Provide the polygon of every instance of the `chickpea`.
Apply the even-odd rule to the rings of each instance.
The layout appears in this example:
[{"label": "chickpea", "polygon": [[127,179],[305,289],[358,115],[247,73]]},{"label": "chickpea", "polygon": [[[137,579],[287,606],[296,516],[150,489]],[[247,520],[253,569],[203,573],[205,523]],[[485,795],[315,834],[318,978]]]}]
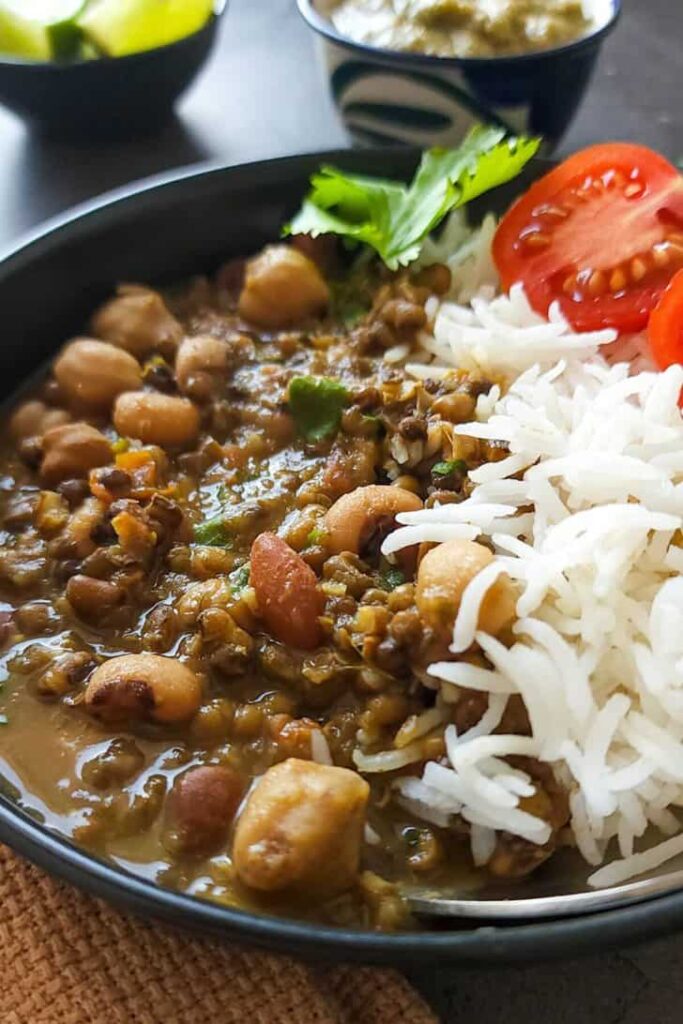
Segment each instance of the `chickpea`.
[{"label": "chickpea", "polygon": [[151,719],[164,723],[180,722],[190,719],[201,705],[202,689],[198,676],[186,665],[172,658],[145,653],[114,657],[98,667],[90,679],[85,692],[85,707],[93,714],[106,721],[118,721],[128,719]]},{"label": "chickpea", "polygon": [[266,328],[278,329],[293,326],[324,311],[329,301],[329,289],[315,264],[298,250],[285,245],[274,245],[267,247],[247,264],[245,281],[239,300],[239,312],[244,319]]},{"label": "chickpea", "polygon": [[359,553],[375,529],[384,523],[393,521],[399,513],[416,511],[422,508],[422,500],[411,491],[397,486],[369,485],[354,490],[338,499],[328,511],[325,517],[325,527],[328,535],[327,544],[330,551],[336,554],[347,551]]},{"label": "chickpea", "polygon": [[24,403],[16,409],[10,420],[9,429],[13,438],[18,441],[33,437],[40,437],[51,428],[63,425],[71,420],[70,414],[66,410],[50,407],[38,400],[32,400]]},{"label": "chickpea", "polygon": [[291,890],[312,894],[330,894],[342,891],[354,883],[358,874],[360,850],[369,786],[358,774],[347,769],[291,758],[269,769],[252,792],[237,824],[233,847],[233,862],[238,875],[244,884],[261,891]]},{"label": "chickpea", "polygon": [[146,444],[154,444],[163,447],[179,448],[190,445],[198,436],[200,424],[198,411],[191,401],[187,399],[155,392],[125,392],[117,397],[114,407],[113,421],[117,430],[122,436],[136,438]]},{"label": "chickpea", "polygon": [[[457,539],[446,542],[432,549],[423,557],[418,570],[416,593],[416,604],[422,618],[441,636],[451,632],[465,589],[478,573],[491,563],[494,557],[489,549],[473,541]],[[496,635],[513,621],[515,614],[515,598],[509,578],[504,576],[498,578],[489,589],[481,605],[478,625],[480,629],[492,635]]]},{"label": "chickpea", "polygon": [[182,339],[183,333],[181,325],[170,312],[159,294],[148,288],[132,285],[125,285],[120,288],[117,297],[109,301],[98,310],[92,320],[93,331],[96,336],[122,348],[139,358],[155,349],[174,351]]},{"label": "chickpea", "polygon": [[83,338],[73,340],[63,350],[55,362],[53,368],[55,376],[69,402],[92,409],[108,410],[116,396],[125,391],[133,391],[141,385],[142,372],[137,360],[127,352],[107,342]]},{"label": "chickpea", "polygon": [[212,765],[191,768],[177,778],[167,800],[166,827],[173,832],[172,843],[174,849],[183,854],[205,854],[214,852],[225,843],[230,825],[240,803],[244,790],[244,782],[235,771],[227,767]]},{"label": "chickpea", "polygon": [[230,349],[225,341],[209,336],[198,336],[185,339],[181,344],[176,358],[175,369],[177,383],[181,392],[198,401],[210,399],[220,375],[228,368]]},{"label": "chickpea", "polygon": [[70,479],[80,479],[86,477],[91,469],[107,464],[112,457],[110,441],[99,431],[85,422],[74,422],[51,428],[43,436],[43,457],[40,469],[41,476],[44,482],[51,486]]}]

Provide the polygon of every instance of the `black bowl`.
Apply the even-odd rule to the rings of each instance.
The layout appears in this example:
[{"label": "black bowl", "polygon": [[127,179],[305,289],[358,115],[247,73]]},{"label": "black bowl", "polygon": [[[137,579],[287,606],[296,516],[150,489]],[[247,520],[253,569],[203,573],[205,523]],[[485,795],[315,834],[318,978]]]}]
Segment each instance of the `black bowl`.
[{"label": "black bowl", "polygon": [[[206,169],[158,179],[119,191],[51,222],[0,260],[0,304],[4,345],[0,349],[0,382],[8,395],[69,337],[81,331],[93,309],[120,280],[169,283],[198,272],[214,270],[225,259],[252,251],[278,237],[279,228],[301,201],[310,173],[325,161],[356,171],[406,179],[413,173],[418,155],[415,151],[390,149],[307,155],[231,168]],[[0,780],[0,839],[47,870],[125,909],[224,938],[238,939],[291,954],[404,965],[436,962],[494,964],[539,960],[576,954],[665,934],[683,926],[683,893],[660,897],[639,905],[573,920],[501,927],[472,927],[397,935],[336,929],[233,910],[160,888],[80,849],[49,830],[14,802],[17,794]],[[479,217],[487,208],[502,212],[513,196],[550,165],[537,159],[519,180],[482,199],[472,215]]]},{"label": "black bowl", "polygon": [[584,96],[606,37],[615,29],[622,11],[622,0],[605,0],[605,8],[596,26],[584,36],[552,48],[516,54],[463,58],[397,51],[354,41],[337,31],[325,13],[330,0],[297,0],[299,11],[319,40],[319,54],[332,96],[351,134],[361,142],[401,142],[423,147],[455,145],[468,127],[477,122],[498,123],[512,134],[526,133],[543,135],[546,151],[552,150],[568,128]]},{"label": "black bowl", "polygon": [[0,104],[52,135],[67,138],[119,137],[154,130],[171,112],[176,101],[192,82],[207,59],[214,45],[220,17],[217,13],[200,30],[169,45],[117,58],[101,58],[70,63],[36,62],[0,58]]}]

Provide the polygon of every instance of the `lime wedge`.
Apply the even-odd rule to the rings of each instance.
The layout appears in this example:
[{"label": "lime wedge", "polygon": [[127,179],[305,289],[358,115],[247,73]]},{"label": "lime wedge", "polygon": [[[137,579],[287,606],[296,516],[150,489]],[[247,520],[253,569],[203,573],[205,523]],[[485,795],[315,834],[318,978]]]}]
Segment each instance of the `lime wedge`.
[{"label": "lime wedge", "polygon": [[77,22],[88,37],[101,51],[111,56],[120,56],[151,49],[174,42],[197,31],[207,23],[214,9],[214,0],[92,0]]},{"label": "lime wedge", "polygon": [[78,15],[88,0],[2,0],[0,7],[21,16],[25,19],[37,22],[43,25],[49,25],[72,20]]},{"label": "lime wedge", "polygon": [[81,40],[81,32],[74,21],[83,9],[87,0],[0,0],[0,52],[41,60],[58,59],[68,59],[77,55]]},{"label": "lime wedge", "polygon": [[10,9],[4,4],[0,4],[0,54],[39,61],[48,61],[51,57],[50,42],[44,25],[19,15],[15,10]]}]

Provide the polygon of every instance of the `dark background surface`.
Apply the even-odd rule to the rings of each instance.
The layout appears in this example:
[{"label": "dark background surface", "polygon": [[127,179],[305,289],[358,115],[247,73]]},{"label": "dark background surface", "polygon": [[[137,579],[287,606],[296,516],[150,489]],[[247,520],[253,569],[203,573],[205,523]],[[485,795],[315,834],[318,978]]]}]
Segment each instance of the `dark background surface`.
[{"label": "dark background surface", "polygon": [[[0,247],[4,248],[33,225],[75,203],[144,176],[205,160],[230,163],[339,146],[346,142],[317,66],[311,37],[294,10],[294,0],[232,0],[213,61],[180,106],[178,116],[147,139],[92,148],[45,141],[28,133],[20,123],[0,109]],[[683,999],[683,936],[624,953],[612,950],[582,961],[489,972],[434,967],[410,975],[447,1024],[680,1024]],[[622,22],[607,44],[588,96],[560,152],[609,138],[633,139],[656,147],[677,162],[683,157],[683,73],[681,66],[683,7],[681,0],[625,0]]]}]

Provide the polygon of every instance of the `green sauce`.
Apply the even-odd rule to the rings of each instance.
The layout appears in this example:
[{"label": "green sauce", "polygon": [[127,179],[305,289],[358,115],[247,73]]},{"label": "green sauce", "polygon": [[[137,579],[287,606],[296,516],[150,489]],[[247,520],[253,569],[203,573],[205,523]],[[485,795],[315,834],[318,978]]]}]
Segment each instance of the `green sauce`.
[{"label": "green sauce", "polygon": [[574,40],[587,33],[594,23],[586,16],[582,0],[340,0],[331,9],[331,20],[339,32],[355,41],[393,50],[447,57],[481,57],[520,53],[550,48]]}]

